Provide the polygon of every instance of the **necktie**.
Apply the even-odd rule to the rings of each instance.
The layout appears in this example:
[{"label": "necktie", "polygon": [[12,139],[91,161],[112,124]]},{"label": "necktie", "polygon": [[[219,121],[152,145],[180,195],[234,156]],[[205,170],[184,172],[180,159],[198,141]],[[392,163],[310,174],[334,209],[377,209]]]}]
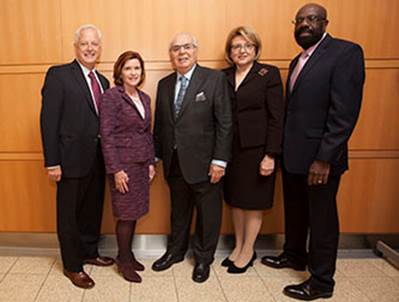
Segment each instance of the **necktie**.
[{"label": "necktie", "polygon": [[293,88],[298,77],[300,73],[306,62],[309,55],[307,52],[303,52],[298,60],[298,61],[291,75],[290,80],[289,87],[290,85],[290,90],[292,93]]},{"label": "necktie", "polygon": [[98,111],[101,99],[101,90],[98,82],[92,70],[91,72],[90,70],[89,77],[91,81],[91,86],[94,98],[94,99],[96,106],[96,110],[98,114]]},{"label": "necktie", "polygon": [[188,80],[186,77],[182,76],[179,79],[180,83],[180,87],[175,103],[175,111],[177,117],[181,109],[184,97],[187,87]]}]

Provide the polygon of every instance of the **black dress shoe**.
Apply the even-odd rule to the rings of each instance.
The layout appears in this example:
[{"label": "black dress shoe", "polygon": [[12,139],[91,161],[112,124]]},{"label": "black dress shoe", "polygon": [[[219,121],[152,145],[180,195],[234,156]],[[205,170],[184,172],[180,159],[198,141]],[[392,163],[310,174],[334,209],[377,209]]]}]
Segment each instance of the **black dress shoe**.
[{"label": "black dress shoe", "polygon": [[174,264],[180,262],[184,260],[184,256],[178,256],[171,254],[173,253],[166,252],[162,257],[155,261],[152,265],[152,270],[157,271],[161,271],[165,270],[169,268]]},{"label": "black dress shoe", "polygon": [[256,252],[254,251],[253,255],[249,262],[243,267],[237,267],[234,263],[234,262],[229,266],[227,271],[228,273],[237,274],[245,273],[250,266],[253,266],[253,264],[257,256]]},{"label": "black dress shoe", "polygon": [[233,261],[228,258],[230,257],[226,257],[221,263],[221,266],[226,267],[228,267],[234,264],[234,263]]},{"label": "black dress shoe", "polygon": [[261,262],[263,264],[270,267],[279,269],[284,268],[291,268],[298,271],[305,271],[307,265],[303,265],[295,263],[291,261],[286,257],[284,253],[278,256],[266,256],[262,257]]},{"label": "black dress shoe", "polygon": [[309,301],[314,300],[320,298],[328,298],[332,297],[333,293],[333,291],[328,291],[315,288],[311,285],[309,280],[306,280],[306,281],[300,284],[296,285],[290,285],[285,287],[283,291],[285,295],[296,299]]},{"label": "black dress shoe", "polygon": [[209,264],[199,263],[197,263],[194,268],[192,276],[193,281],[200,283],[204,282],[205,281],[209,278],[210,271],[210,267]]}]

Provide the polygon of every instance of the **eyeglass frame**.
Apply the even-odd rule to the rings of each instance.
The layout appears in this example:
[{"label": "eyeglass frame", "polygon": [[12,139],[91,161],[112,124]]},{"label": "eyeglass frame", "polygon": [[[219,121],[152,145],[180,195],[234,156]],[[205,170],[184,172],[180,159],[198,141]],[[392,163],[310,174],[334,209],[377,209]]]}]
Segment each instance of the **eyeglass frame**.
[{"label": "eyeglass frame", "polygon": [[182,48],[187,51],[193,50],[194,49],[198,46],[193,43],[185,43],[187,44],[179,45],[172,45],[169,50],[172,52],[176,53],[180,51],[181,47]]},{"label": "eyeglass frame", "polygon": [[326,18],[315,15],[307,15],[309,16],[302,17],[298,17],[291,21],[292,23],[292,24],[296,25],[301,24],[306,20],[307,23],[309,23],[313,24],[321,21],[325,21],[327,20]]},{"label": "eyeglass frame", "polygon": [[247,44],[242,44],[232,45],[230,46],[230,50],[235,51],[241,51],[241,49],[245,49],[246,51],[250,51],[256,48],[256,45],[253,43],[245,43]]}]

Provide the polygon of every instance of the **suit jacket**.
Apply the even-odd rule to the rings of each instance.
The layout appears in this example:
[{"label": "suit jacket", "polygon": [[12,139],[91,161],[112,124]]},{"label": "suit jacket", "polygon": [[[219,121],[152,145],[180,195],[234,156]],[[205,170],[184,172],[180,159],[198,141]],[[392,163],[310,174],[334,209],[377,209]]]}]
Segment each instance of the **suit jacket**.
[{"label": "suit jacket", "polygon": [[104,94],[100,109],[100,130],[102,142],[102,146],[107,174],[112,174],[121,170],[126,170],[126,166],[131,163],[154,162],[154,157],[153,139],[151,132],[151,120],[150,97],[142,91],[138,91],[139,96],[145,110],[145,116],[143,120],[136,106],[130,98],[125,92],[123,86],[117,86],[107,90]]},{"label": "suit jacket", "polygon": [[[62,171],[64,177],[82,177],[88,174],[96,157],[99,141],[98,137],[99,131],[99,120],[93,104],[91,93],[78,62],[75,60],[68,64],[51,67],[47,72],[42,92],[42,105],[40,117],[43,148],[46,167],[51,166],[61,165]],[[109,81],[103,76],[97,72],[98,77],[104,90],[109,87]]]},{"label": "suit jacket", "polygon": [[299,174],[307,174],[311,163],[315,160],[328,161],[331,165],[331,174],[339,175],[348,169],[348,142],[357,120],[360,109],[365,77],[363,52],[360,46],[351,42],[333,38],[328,34],[304,66],[295,83],[292,92],[288,90],[290,76],[298,60],[298,55],[291,63],[287,83],[287,112],[284,132],[283,155],[284,166],[288,172]]},{"label": "suit jacket", "polygon": [[175,118],[174,99],[177,74],[173,73],[159,81],[157,92],[154,133],[155,155],[164,161],[164,176],[168,178],[173,151],[177,148],[180,166],[184,179],[189,183],[197,183],[209,180],[208,172],[212,159],[229,161],[231,156],[232,122],[231,103],[228,96],[226,79],[222,72],[203,67],[197,65],[193,73],[185,94],[179,115]]},{"label": "suit jacket", "polygon": [[282,82],[278,68],[271,65],[262,64],[255,62],[245,78],[241,83],[237,91],[235,91],[235,75],[236,69],[234,66],[224,70],[229,84],[229,89],[230,97],[233,102],[233,119],[236,124],[241,148],[247,148],[264,146],[265,154],[279,154],[281,150],[282,133],[284,112],[285,108],[283,98]]}]

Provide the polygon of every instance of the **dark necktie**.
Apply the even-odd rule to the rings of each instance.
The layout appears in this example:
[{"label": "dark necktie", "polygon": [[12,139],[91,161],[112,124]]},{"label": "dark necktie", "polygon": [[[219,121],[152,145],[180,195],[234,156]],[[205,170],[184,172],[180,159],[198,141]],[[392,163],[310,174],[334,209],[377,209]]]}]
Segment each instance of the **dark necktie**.
[{"label": "dark necktie", "polygon": [[91,81],[91,86],[94,98],[96,105],[96,111],[98,112],[99,107],[101,99],[101,90],[98,82],[92,70],[91,72],[90,70],[89,77]]},{"label": "dark necktie", "polygon": [[181,109],[184,97],[187,87],[188,80],[186,77],[182,76],[179,79],[180,83],[180,87],[175,103],[175,111],[177,117]]}]

